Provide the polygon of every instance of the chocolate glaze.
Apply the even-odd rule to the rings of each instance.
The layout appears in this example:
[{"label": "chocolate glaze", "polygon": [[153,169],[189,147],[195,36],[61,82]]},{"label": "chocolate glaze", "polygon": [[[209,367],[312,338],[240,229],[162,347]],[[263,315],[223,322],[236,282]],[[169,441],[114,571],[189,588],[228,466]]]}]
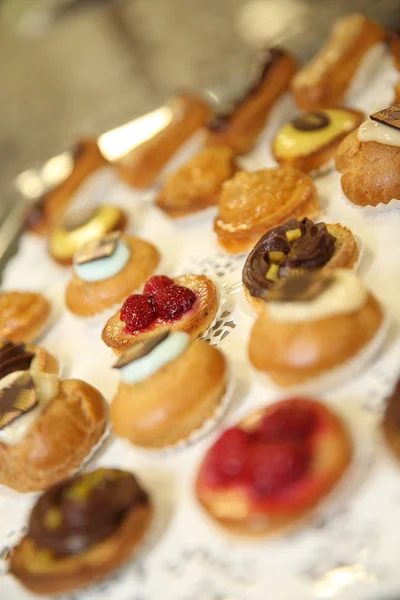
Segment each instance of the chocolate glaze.
[{"label": "chocolate glaze", "polygon": [[386,399],[386,403],[385,420],[388,424],[392,424],[400,433],[400,379],[399,379],[391,395]]},{"label": "chocolate glaze", "polygon": [[[300,221],[293,219],[288,221],[283,225],[275,228],[265,234],[258,242],[249,255],[244,266],[242,276],[243,282],[253,297],[266,299],[270,290],[275,283],[265,278],[270,266],[268,251],[280,251],[285,253],[286,257],[279,265],[279,278],[287,275],[294,269],[317,269],[323,267],[333,255],[335,247],[335,238],[328,232],[325,223],[314,224],[312,220],[305,217]],[[300,229],[303,235],[290,243],[286,237],[286,231]]]},{"label": "chocolate glaze", "polygon": [[7,375],[16,371],[24,371],[29,369],[35,354],[32,352],[27,350],[25,344],[21,343],[19,344],[15,344],[10,341],[4,341],[0,347],[0,379],[4,378]]},{"label": "chocolate glaze", "polygon": [[31,513],[27,536],[33,540],[38,548],[50,550],[55,557],[75,555],[108,538],[117,530],[126,514],[137,506],[150,504],[148,496],[131,473],[113,469],[99,469],[91,473],[83,473],[50,488],[38,500]]},{"label": "chocolate glaze", "polygon": [[291,121],[294,128],[300,131],[314,131],[318,130],[323,129],[329,125],[330,120],[327,114],[321,111],[312,111],[301,114]]}]

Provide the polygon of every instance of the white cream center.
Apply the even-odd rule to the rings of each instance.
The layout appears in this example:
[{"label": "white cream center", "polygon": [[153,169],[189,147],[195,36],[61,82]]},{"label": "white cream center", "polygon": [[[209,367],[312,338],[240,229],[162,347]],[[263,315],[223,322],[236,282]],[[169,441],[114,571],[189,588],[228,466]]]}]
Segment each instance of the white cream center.
[{"label": "white cream center", "polygon": [[394,128],[379,122],[369,119],[360,125],[358,130],[357,137],[360,142],[369,142],[371,141],[391,146],[400,147],[400,130]]}]

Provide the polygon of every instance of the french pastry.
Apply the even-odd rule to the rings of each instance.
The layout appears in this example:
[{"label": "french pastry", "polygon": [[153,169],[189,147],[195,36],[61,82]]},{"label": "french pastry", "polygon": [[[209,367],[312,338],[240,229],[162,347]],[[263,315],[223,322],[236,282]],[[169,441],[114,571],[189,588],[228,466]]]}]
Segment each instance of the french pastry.
[{"label": "french pastry", "polygon": [[65,299],[68,309],[75,314],[82,316],[90,316],[113,306],[122,301],[136,289],[143,285],[156,269],[160,261],[160,255],[157,249],[150,243],[144,240],[116,232],[97,239],[87,244],[75,253],[74,258],[72,278],[67,286]]},{"label": "french pastry", "polygon": [[319,211],[318,194],[312,178],[308,175],[289,165],[283,165],[273,169],[265,169],[252,172],[239,172],[229,181],[224,184],[220,198],[219,207],[219,213],[215,220],[214,228],[221,246],[230,253],[238,253],[249,251],[264,233],[270,229],[284,223],[290,218],[314,217]]},{"label": "french pastry", "polygon": [[169,106],[171,115],[167,124],[154,136],[135,148],[119,161],[117,168],[122,179],[135,188],[149,188],[155,183],[163,168],[176,152],[193,134],[207,123],[211,116],[211,110],[205,100],[195,94],[184,92],[175,97]]},{"label": "french pastry", "polygon": [[351,270],[337,269],[328,273],[306,271],[283,278],[270,293],[269,299],[252,328],[249,345],[249,360],[256,369],[267,374],[274,382],[283,387],[306,383],[327,373],[332,369],[345,365],[347,361],[356,357],[375,337],[383,321],[383,310],[373,295],[367,290],[362,282]]},{"label": "french pastry", "polygon": [[82,473],[55,485],[43,493],[36,502],[31,512],[26,533],[12,552],[10,562],[10,573],[26,588],[35,594],[52,596],[82,588],[103,579],[123,565],[136,552],[149,528],[153,512],[150,498],[132,473],[118,469],[102,468],[89,473]]},{"label": "french pastry", "polygon": [[113,349],[116,354],[120,354],[135,342],[145,340],[154,334],[168,331],[183,331],[188,333],[192,339],[198,338],[208,329],[216,314],[218,306],[218,296],[214,283],[204,275],[187,274],[171,279],[163,275],[156,275],[150,278],[146,283],[142,294],[133,294],[126,299],[120,310],[107,321],[102,333],[102,339],[105,344]]},{"label": "french pastry", "polygon": [[400,103],[373,114],[358,129],[343,140],[336,153],[336,169],[342,173],[341,184],[344,193],[351,202],[361,206],[387,204],[393,199],[400,200]]},{"label": "french pastry", "polygon": [[231,178],[237,170],[233,153],[229,147],[216,147],[203,150],[177,171],[170,176],[161,190],[156,201],[157,206],[173,218],[181,217],[217,204],[223,183]]},{"label": "french pastry", "polygon": [[400,71],[400,29],[397,30],[390,33],[389,40],[389,46],[393,59],[396,68]]},{"label": "french pastry", "polygon": [[265,302],[276,283],[293,271],[344,268],[352,268],[357,260],[358,256],[358,248],[353,235],[349,229],[339,224],[314,223],[311,219],[306,217],[301,220],[292,219],[266,233],[257,243],[247,258],[243,269],[242,278],[245,294],[248,301],[256,310],[262,310]]},{"label": "french pastry", "polygon": [[208,418],[212,416],[219,405],[227,385],[227,369],[226,360],[220,350],[203,341],[192,341],[188,333],[180,331],[165,331],[154,335],[141,342],[136,342],[120,357],[114,367],[119,370],[121,381],[111,406],[111,420],[114,433],[139,446],[154,448],[159,448],[176,443],[201,426]]},{"label": "french pastry", "polygon": [[59,374],[59,365],[57,360],[46,350],[40,346],[27,345],[23,343],[16,343],[6,340],[0,340],[0,380],[8,375],[17,371],[24,371],[29,370],[55,374]]},{"label": "french pastry", "polygon": [[292,92],[299,107],[304,110],[313,110],[321,108],[333,108],[341,106],[352,80],[361,67],[364,60],[371,49],[385,39],[385,30],[380,24],[359,13],[355,13],[346,16],[336,22],[330,37],[319,53],[296,74],[292,81]]},{"label": "french pastry", "polygon": [[288,88],[297,68],[296,59],[282,48],[274,47],[262,52],[258,58],[256,72],[251,78],[251,83],[243,95],[233,102],[229,109],[216,115],[207,125],[206,138],[206,146],[222,145],[231,147],[234,152],[239,155],[248,153],[253,147],[268,118],[270,111],[277,100]]},{"label": "french pastry", "polygon": [[53,259],[60,264],[68,266],[72,264],[74,254],[84,245],[102,236],[115,231],[120,231],[124,229],[127,222],[127,218],[124,212],[120,208],[110,205],[102,205],[90,210],[86,215],[79,215],[78,218],[65,219],[59,226],[52,231],[49,238],[49,252]]},{"label": "french pastry", "polygon": [[306,112],[300,115],[282,127],[278,132],[272,143],[272,150],[277,163],[293,165],[305,173],[316,172],[329,165],[333,160],[336,149],[344,137],[359,126],[364,119],[363,113],[355,109],[324,109]]},{"label": "french pastry", "polygon": [[21,492],[33,492],[43,490],[67,477],[79,467],[105,433],[108,415],[108,407],[102,395],[94,388],[83,381],[75,380],[60,380],[56,375],[37,371],[15,371],[0,380],[0,483]]},{"label": "french pastry", "polygon": [[4,338],[16,343],[21,342],[31,342],[40,335],[47,323],[50,316],[51,310],[50,304],[47,299],[39,293],[13,291],[2,291],[0,294],[0,337]]},{"label": "french pastry", "polygon": [[397,458],[400,460],[400,379],[399,379],[390,395],[386,400],[385,405],[386,403],[382,425],[385,438],[388,445]]},{"label": "french pastry", "polygon": [[48,235],[61,221],[65,211],[70,201],[87,177],[99,169],[108,166],[109,162],[102,154],[95,139],[84,139],[78,143],[73,153],[73,167],[71,172],[62,183],[44,195],[40,201],[30,210],[26,218],[26,228],[40,235]]},{"label": "french pastry", "polygon": [[280,533],[299,524],[311,516],[313,510],[332,490],[344,474],[352,458],[352,442],[346,427],[339,417],[319,401],[303,398],[294,398],[278,402],[250,414],[235,426],[225,431],[209,450],[201,465],[196,482],[196,492],[198,500],[212,518],[233,533],[253,536]]}]

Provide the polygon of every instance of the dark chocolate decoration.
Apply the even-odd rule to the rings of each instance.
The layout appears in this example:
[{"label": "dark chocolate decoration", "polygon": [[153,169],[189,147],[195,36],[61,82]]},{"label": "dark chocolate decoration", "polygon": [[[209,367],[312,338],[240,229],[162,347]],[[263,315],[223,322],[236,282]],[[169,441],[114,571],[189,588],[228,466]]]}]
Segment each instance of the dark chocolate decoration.
[{"label": "dark chocolate decoration", "polygon": [[400,104],[395,104],[395,105],[377,112],[369,116],[371,119],[378,122],[389,126],[396,129],[400,130]]},{"label": "dark chocolate decoration", "polygon": [[400,430],[400,379],[399,379],[392,393],[386,400],[386,407],[384,420],[389,424],[392,424],[396,429]]},{"label": "dark chocolate decoration", "polygon": [[91,473],[79,474],[68,480],[57,484],[45,492],[38,500],[31,513],[27,536],[33,540],[38,548],[51,551],[54,556],[61,557],[76,555],[92,546],[105,540],[116,532],[127,513],[136,507],[150,505],[148,496],[131,473],[116,469],[99,469]]},{"label": "dark chocolate decoration", "polygon": [[74,258],[74,262],[79,265],[110,257],[115,252],[121,233],[120,231],[116,231],[88,243],[75,253]]},{"label": "dark chocolate decoration", "polygon": [[[267,300],[271,289],[276,283],[265,278],[271,264],[268,253],[272,251],[282,251],[286,256],[279,264],[279,278],[285,277],[295,269],[313,270],[322,268],[331,258],[335,249],[335,237],[329,233],[324,223],[316,224],[306,217],[299,221],[295,219],[287,221],[284,225],[276,227],[265,234],[259,241],[248,256],[244,266],[242,275],[244,284],[252,296]],[[301,229],[302,236],[292,241],[287,241],[286,232],[295,229]]]},{"label": "dark chocolate decoration", "polygon": [[21,375],[9,386],[0,390],[0,430],[6,427],[23,415],[31,411],[38,403],[38,397],[32,377],[30,373],[26,371]]},{"label": "dark chocolate decoration", "polygon": [[122,354],[118,360],[113,366],[113,368],[119,369],[147,355],[157,346],[162,342],[171,334],[169,330],[154,335],[151,337],[143,341],[136,342],[131,346]]},{"label": "dark chocolate decoration", "polygon": [[295,273],[290,274],[275,285],[269,296],[269,301],[278,302],[308,302],[315,299],[328,289],[333,283],[333,277],[325,276],[318,273],[314,273],[307,271]]},{"label": "dark chocolate decoration", "polygon": [[319,111],[311,111],[302,114],[297,117],[291,121],[294,128],[300,131],[314,131],[318,130],[323,129],[328,126],[330,122],[330,118],[325,112]]},{"label": "dark chocolate decoration", "polygon": [[4,342],[0,342],[0,379],[11,373],[18,371],[25,371],[29,369],[35,354],[27,349],[24,343],[15,344],[10,341],[6,340]]}]

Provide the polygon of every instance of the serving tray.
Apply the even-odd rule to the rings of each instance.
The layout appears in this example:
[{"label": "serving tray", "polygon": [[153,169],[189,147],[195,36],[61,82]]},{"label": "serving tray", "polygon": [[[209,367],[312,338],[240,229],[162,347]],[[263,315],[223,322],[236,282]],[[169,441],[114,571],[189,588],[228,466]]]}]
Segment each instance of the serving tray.
[{"label": "serving tray", "polygon": [[[166,452],[144,452],[110,436],[88,466],[115,466],[134,471],[152,495],[157,517],[139,555],[112,578],[87,591],[63,596],[62,600],[264,600],[306,600],[329,597],[338,600],[378,600],[400,597],[400,571],[398,567],[400,548],[400,469],[386,449],[380,437],[379,426],[384,399],[393,386],[400,372],[400,339],[398,333],[400,318],[400,210],[370,213],[352,205],[342,195],[338,175],[334,170],[316,179],[325,222],[340,222],[353,230],[364,247],[359,273],[385,306],[391,320],[390,334],[381,352],[362,374],[342,385],[324,390],[319,397],[343,416],[354,434],[357,458],[338,491],[316,514],[309,524],[289,535],[255,541],[231,537],[212,524],[196,502],[192,485],[203,454],[221,430],[255,408],[285,397],[284,393],[259,382],[251,372],[245,351],[253,317],[244,309],[240,280],[245,256],[228,256],[218,248],[212,228],[215,209],[173,223],[151,204],[156,191],[135,192],[116,179],[113,172],[106,169],[87,180],[75,201],[81,203],[106,200],[124,208],[131,215],[129,232],[152,241],[163,252],[163,272],[173,275],[185,272],[206,273],[218,284],[222,300],[218,317],[204,337],[227,353],[235,377],[232,401],[222,423],[197,442]],[[5,269],[2,288],[40,290],[54,303],[53,322],[40,343],[61,360],[64,377],[79,377],[98,387],[110,401],[118,383],[118,374],[110,368],[115,358],[99,337],[109,312],[90,319],[79,319],[65,310],[63,298],[70,271],[55,264],[47,254],[45,241],[30,234],[23,234],[17,252]],[[27,600],[33,597],[6,573],[6,552],[20,537],[35,495],[22,495],[0,486],[0,600]],[[397,76],[389,57],[385,57],[369,88],[351,99],[349,105],[371,112],[390,104]],[[241,162],[248,170],[274,165],[269,144],[276,129],[297,112],[290,98],[285,96],[274,111],[255,151]],[[170,171],[194,152],[200,141],[195,137],[174,158]]]}]

